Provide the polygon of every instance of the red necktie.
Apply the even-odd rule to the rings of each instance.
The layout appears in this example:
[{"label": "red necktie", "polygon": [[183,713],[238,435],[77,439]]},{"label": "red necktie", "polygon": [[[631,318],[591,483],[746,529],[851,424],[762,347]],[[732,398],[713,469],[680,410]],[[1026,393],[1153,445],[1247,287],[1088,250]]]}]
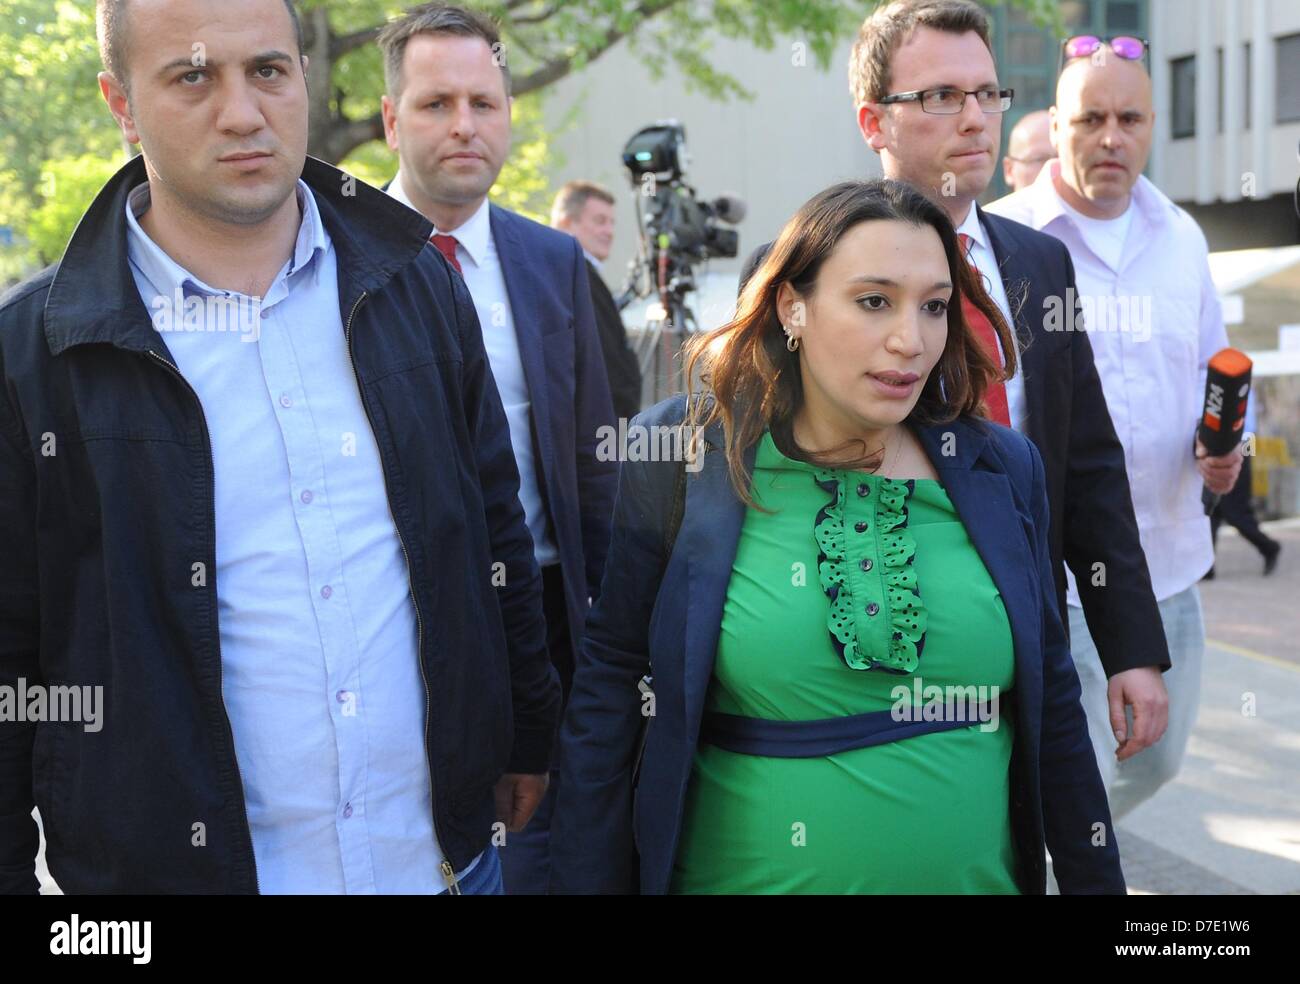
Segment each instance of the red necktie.
[{"label": "red necktie", "polygon": [[436,234],[430,237],[430,242],[434,244],[458,273],[463,273],[461,266],[456,257],[456,247],[458,240],[452,235]]},{"label": "red necktie", "polygon": [[[962,307],[965,320],[995,364],[1000,368],[1004,366],[995,329],[989,319],[976,305],[971,297],[963,294]],[[1011,426],[1005,383],[999,379],[991,379],[985,393],[985,406],[991,419],[1007,427]],[[969,235],[958,234],[963,251],[971,265],[977,281],[982,282],[982,275],[970,257]]]}]

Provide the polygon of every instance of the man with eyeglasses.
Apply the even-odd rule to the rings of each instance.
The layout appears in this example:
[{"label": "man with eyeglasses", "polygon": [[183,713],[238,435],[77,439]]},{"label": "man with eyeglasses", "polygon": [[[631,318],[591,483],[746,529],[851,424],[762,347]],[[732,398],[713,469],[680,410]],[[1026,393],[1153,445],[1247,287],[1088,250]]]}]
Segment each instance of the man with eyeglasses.
[{"label": "man with eyeglasses", "polygon": [[1209,459],[1195,439],[1208,360],[1228,343],[1216,290],[1210,275],[1206,241],[1195,221],[1142,175],[1150,149],[1154,121],[1150,78],[1141,61],[1147,44],[1131,36],[1105,40],[1086,35],[1062,43],[1062,70],[1051,115],[1051,135],[1060,159],[1049,163],[1032,186],[991,205],[989,211],[1021,221],[1059,239],[1069,250],[1077,270],[1080,295],[1096,314],[1088,323],[1098,372],[1125,451],[1144,548],[1174,666],[1165,677],[1169,695],[1169,733],[1157,748],[1135,759],[1116,761],[1102,754],[1118,721],[1106,702],[1105,685],[1089,656],[1092,648],[1075,585],[1070,585],[1068,614],[1090,730],[1116,820],[1126,814],[1176,775],[1197,713],[1205,635],[1196,583],[1214,563],[1210,523],[1201,504],[1202,485],[1219,494],[1231,491],[1242,462],[1240,451]]},{"label": "man with eyeglasses", "polygon": [[1003,159],[1003,179],[1012,191],[1018,191],[1032,184],[1045,163],[1057,156],[1050,140],[1050,118],[1047,110],[1039,110],[1027,114],[1020,119],[1012,130],[1008,139],[1007,152]]},{"label": "man with eyeglasses", "polygon": [[[991,182],[1000,140],[1001,116],[1011,105],[1013,92],[1000,87],[991,50],[988,14],[977,4],[963,0],[901,0],[876,9],[864,22],[852,50],[849,73],[859,127],[868,145],[880,155],[886,176],[910,182],[947,210],[994,303],[1012,326],[1021,346],[1018,374],[993,386],[987,401],[991,419],[1025,432],[1040,451],[1046,472],[1051,515],[1050,537],[1061,612],[1065,611],[1066,567],[1076,574],[1084,613],[1109,685],[1109,708],[1121,761],[1158,741],[1166,728],[1167,698],[1161,673],[1169,667],[1168,650],[1135,521],[1123,451],[1110,418],[1086,334],[1056,331],[1044,314],[1063,302],[1074,313],[1075,279],[1069,253],[1057,240],[1002,217],[987,214],[974,203]],[[965,311],[972,328],[1002,361],[995,334],[972,305]]]}]

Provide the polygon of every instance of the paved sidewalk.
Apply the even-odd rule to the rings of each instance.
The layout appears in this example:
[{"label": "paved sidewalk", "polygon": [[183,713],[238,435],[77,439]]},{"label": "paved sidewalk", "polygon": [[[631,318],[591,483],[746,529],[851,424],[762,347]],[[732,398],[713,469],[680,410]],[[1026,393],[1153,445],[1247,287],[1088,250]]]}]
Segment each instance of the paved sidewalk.
[{"label": "paved sidewalk", "polygon": [[1221,531],[1215,579],[1201,584],[1208,636],[1199,716],[1180,775],[1116,826],[1127,878],[1132,892],[1166,894],[1300,893],[1300,521],[1290,520],[1263,526],[1270,535],[1284,544],[1278,570],[1264,579],[1259,554],[1227,526]]}]

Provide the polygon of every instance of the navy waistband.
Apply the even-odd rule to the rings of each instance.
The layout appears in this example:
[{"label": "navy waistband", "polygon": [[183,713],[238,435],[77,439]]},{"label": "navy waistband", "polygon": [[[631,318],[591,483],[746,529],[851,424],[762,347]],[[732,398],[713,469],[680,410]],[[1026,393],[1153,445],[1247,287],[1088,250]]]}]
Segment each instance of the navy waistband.
[{"label": "navy waistband", "polygon": [[851,750],[888,743],[921,735],[963,728],[989,720],[997,720],[998,702],[996,698],[973,706],[961,719],[935,720],[896,720],[890,710],[834,718],[799,721],[770,720],[706,711],[702,721],[700,740],[735,753],[772,757],[793,758],[824,757]]}]

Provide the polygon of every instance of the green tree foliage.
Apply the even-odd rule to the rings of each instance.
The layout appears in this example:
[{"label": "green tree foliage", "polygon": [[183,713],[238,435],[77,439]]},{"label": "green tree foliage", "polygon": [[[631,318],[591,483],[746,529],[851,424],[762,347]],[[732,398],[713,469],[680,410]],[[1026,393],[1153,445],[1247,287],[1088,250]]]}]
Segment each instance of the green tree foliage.
[{"label": "green tree foliage", "polygon": [[[746,39],[767,50],[789,35],[805,39],[819,66],[827,69],[835,46],[853,33],[870,3],[859,0],[463,0],[498,18],[516,95],[514,150],[493,192],[494,199],[536,217],[546,214],[548,137],[542,124],[541,100],[548,87],[582,68],[624,40],[658,78],[671,69],[681,74],[690,88],[718,99],[753,98],[743,84],[707,57],[712,38]],[[97,92],[96,73],[101,69],[94,37],[94,0],[0,0],[0,227],[10,227],[17,243],[0,247],[0,284],[57,258],[96,188],[95,181],[126,161],[121,136]],[[385,144],[378,109],[383,86],[382,58],[374,42],[383,24],[409,4],[384,0],[295,0],[302,14],[310,100],[309,154],[343,165],[364,180],[386,181],[397,168]],[[1043,19],[1055,18],[1056,0],[1013,0]]]}]

